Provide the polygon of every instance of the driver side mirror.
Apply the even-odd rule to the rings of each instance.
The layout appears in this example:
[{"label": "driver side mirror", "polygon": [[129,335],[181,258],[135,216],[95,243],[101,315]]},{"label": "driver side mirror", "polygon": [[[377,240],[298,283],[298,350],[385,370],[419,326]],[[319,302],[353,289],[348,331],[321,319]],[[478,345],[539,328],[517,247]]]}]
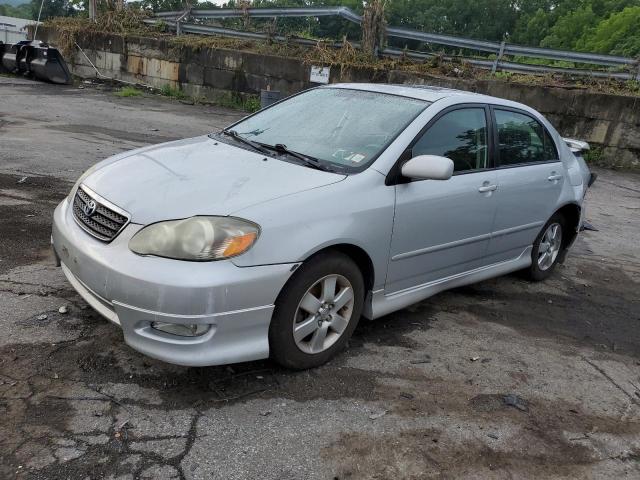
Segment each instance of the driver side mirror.
[{"label": "driver side mirror", "polygon": [[448,180],[453,176],[454,164],[452,160],[445,157],[433,155],[421,155],[413,158],[408,161],[402,166],[401,171],[402,175],[409,178],[423,180],[427,179],[438,180]]}]

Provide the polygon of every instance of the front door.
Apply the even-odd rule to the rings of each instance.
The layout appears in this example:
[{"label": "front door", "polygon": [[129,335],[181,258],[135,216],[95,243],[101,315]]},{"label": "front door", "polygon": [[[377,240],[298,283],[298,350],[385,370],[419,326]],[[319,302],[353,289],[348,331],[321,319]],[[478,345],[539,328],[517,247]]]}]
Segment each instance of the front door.
[{"label": "front door", "polygon": [[413,181],[396,185],[396,206],[388,272],[385,293],[392,293],[465,272],[481,265],[489,242],[496,207],[495,194],[497,183],[497,172],[491,169],[489,123],[489,108],[482,105],[464,105],[443,111],[431,121],[410,147],[410,158],[428,154],[449,157],[454,163],[454,176],[446,181],[429,180]]}]

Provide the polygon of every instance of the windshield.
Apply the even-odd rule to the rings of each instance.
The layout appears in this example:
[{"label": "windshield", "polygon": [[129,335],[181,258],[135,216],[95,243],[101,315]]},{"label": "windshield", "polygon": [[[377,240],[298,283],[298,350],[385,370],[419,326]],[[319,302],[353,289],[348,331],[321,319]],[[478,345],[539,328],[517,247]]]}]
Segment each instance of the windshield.
[{"label": "windshield", "polygon": [[422,100],[374,92],[333,88],[320,88],[305,92],[239,122],[228,129],[244,139],[268,146],[284,146],[288,150],[322,161],[346,171],[359,171],[365,168],[395,139],[397,135],[431,103]]}]

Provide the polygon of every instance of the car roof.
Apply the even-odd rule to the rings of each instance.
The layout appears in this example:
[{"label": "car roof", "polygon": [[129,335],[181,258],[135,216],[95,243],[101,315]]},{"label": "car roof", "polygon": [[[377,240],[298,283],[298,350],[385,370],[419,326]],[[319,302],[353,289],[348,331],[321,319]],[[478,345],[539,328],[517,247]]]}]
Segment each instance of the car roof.
[{"label": "car roof", "polygon": [[499,98],[466,91],[459,90],[435,86],[413,84],[404,84],[400,85],[388,84],[360,83],[341,83],[337,84],[332,84],[325,87],[358,90],[375,92],[403,96],[433,102],[444,98],[455,97],[459,97],[460,102],[483,102],[504,105],[522,105],[514,102]]}]

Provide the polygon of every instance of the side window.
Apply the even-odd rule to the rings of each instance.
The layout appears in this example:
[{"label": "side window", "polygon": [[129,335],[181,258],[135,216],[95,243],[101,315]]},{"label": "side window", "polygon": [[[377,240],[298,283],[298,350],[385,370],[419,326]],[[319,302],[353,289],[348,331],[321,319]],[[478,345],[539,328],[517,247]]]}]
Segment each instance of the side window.
[{"label": "side window", "polygon": [[452,111],[444,115],[439,119],[425,132],[412,149],[412,156],[425,155],[436,155],[450,158],[454,163],[454,172],[463,172],[487,168],[488,150],[486,117],[484,108],[466,108]]},{"label": "side window", "polygon": [[559,159],[558,155],[553,141],[547,131],[538,121],[527,115],[510,111],[495,109],[495,115],[498,132],[499,154],[499,161],[501,166],[545,162]]}]

